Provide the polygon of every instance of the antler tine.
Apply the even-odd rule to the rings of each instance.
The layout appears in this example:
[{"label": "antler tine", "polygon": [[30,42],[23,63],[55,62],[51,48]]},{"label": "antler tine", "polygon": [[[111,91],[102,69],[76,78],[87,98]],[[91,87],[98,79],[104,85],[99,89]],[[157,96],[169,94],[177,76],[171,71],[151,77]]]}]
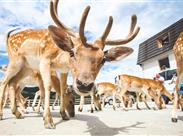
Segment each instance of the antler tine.
[{"label": "antler tine", "polygon": [[128,36],[124,39],[111,40],[107,39],[105,42],[106,45],[111,45],[112,46],[125,44],[129,42],[135,38],[138,33],[140,29],[140,27],[137,27],[135,31],[134,30],[135,27],[137,22],[137,19],[136,15],[132,15],[131,20],[130,32],[129,32]]},{"label": "antler tine", "polygon": [[58,17],[58,0],[54,0],[56,1],[52,3],[54,3],[54,11]]},{"label": "antler tine", "polygon": [[[112,15],[111,17],[110,15],[108,23],[104,32],[101,37],[101,39],[104,43],[106,39],[109,34],[110,31],[112,27],[113,21]],[[102,48],[104,48],[103,46]]]},{"label": "antler tine", "polygon": [[87,6],[84,11],[82,15],[82,16],[79,29],[79,33],[82,44],[86,47],[89,47],[89,43],[88,45],[87,40],[84,34],[84,29],[86,21],[86,19],[88,15],[90,8],[90,6]]},{"label": "antler tine", "polygon": [[137,16],[136,15],[132,15],[131,19],[131,23],[129,35],[130,36],[133,32],[137,22]]},{"label": "antler tine", "polygon": [[52,18],[56,25],[63,29],[70,35],[74,37],[75,37],[76,33],[70,29],[65,26],[58,18],[57,11],[58,4],[58,0],[51,0],[50,3],[50,13]]}]

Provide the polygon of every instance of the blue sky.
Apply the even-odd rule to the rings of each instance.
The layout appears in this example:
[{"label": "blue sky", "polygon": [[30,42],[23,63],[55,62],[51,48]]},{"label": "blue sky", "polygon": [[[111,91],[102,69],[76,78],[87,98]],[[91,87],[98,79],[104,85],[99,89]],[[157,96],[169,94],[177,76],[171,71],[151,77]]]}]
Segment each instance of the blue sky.
[{"label": "blue sky", "polygon": [[[112,29],[109,36],[112,39],[125,37],[128,32],[130,23],[130,19],[132,14],[136,14],[138,19],[137,25],[141,27],[141,29],[137,37],[131,42],[126,45],[134,49],[134,53],[125,59],[115,63],[106,63],[99,73],[97,80],[98,82],[103,81],[107,81],[114,82],[114,78],[116,75],[125,73],[140,76],[142,75],[141,68],[136,65],[138,52],[138,48],[139,44],[170,25],[182,18],[183,8],[183,2],[179,1],[163,0],[164,1],[156,0],[149,1],[139,0],[76,0],[61,0],[59,4],[59,16],[64,23],[69,27],[77,29],[79,25],[80,18],[83,10],[85,6],[90,5],[91,9],[88,17],[86,26],[85,28],[86,34],[90,41],[92,41],[101,35],[110,15],[113,16],[114,21]],[[4,52],[6,51],[5,40],[5,35],[7,31],[17,26],[23,29],[30,28],[47,28],[49,25],[54,24],[50,17],[49,10],[49,0],[0,0],[0,65],[7,63],[7,56]],[[107,47],[107,49],[111,47]]]}]

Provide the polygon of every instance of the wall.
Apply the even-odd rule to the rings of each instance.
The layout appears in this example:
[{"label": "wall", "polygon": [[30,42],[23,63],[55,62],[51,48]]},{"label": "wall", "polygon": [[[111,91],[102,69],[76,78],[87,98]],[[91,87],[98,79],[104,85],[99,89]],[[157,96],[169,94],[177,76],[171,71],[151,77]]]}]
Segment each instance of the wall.
[{"label": "wall", "polygon": [[172,69],[176,69],[176,64],[175,57],[173,53],[173,52],[170,54],[169,54],[170,68]]},{"label": "wall", "polygon": [[169,51],[165,53],[150,59],[144,62],[141,67],[142,69],[143,77],[148,78],[152,78],[157,74],[155,73],[159,73],[160,71],[159,63],[158,60],[163,58],[167,57],[169,58],[170,68],[171,69],[175,69],[176,67],[176,63],[174,55],[172,51]]}]

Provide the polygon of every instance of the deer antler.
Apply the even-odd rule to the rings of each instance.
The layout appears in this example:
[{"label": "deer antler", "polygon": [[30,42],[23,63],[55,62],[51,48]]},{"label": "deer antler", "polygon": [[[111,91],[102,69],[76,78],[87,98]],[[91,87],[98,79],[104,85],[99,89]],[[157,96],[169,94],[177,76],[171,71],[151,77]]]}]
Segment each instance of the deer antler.
[{"label": "deer antler", "polygon": [[75,32],[71,29],[66,27],[58,18],[57,11],[58,4],[58,0],[51,0],[50,3],[50,13],[52,18],[56,25],[63,29],[70,35],[74,37],[76,37],[76,32]]},{"label": "deer antler", "polygon": [[137,27],[135,31],[134,30],[135,27],[137,22],[137,18],[136,15],[132,15],[131,20],[131,24],[130,31],[128,35],[125,39],[121,39],[113,40],[107,39],[105,42],[106,45],[112,45],[112,46],[125,44],[129,42],[135,38],[138,33],[140,29],[140,27]]},{"label": "deer antler", "polygon": [[90,8],[90,6],[87,6],[84,11],[82,16],[79,29],[79,33],[82,44],[86,47],[89,47],[89,43],[88,45],[87,40],[84,34],[84,29],[86,21],[86,19],[88,15]]},{"label": "deer antler", "polygon": [[[113,20],[112,16],[110,16],[109,19],[108,23],[104,32],[101,37],[102,42],[105,43],[105,41],[107,37],[108,36],[111,29],[112,28]],[[104,43],[103,46],[101,48],[103,49],[105,45]]]},{"label": "deer antler", "polygon": [[[81,19],[80,25],[79,29],[80,27],[79,32],[79,33],[81,40],[82,44],[86,47],[89,47],[89,43],[88,45],[87,40],[85,36],[84,35],[84,29],[86,21],[90,8],[90,6],[87,6],[84,11]],[[108,23],[104,32],[101,37],[101,39],[104,43],[111,29],[113,23],[113,19],[111,15],[109,18],[109,19]],[[102,48],[103,50],[103,47]]]},{"label": "deer antler", "polygon": [[104,32],[101,37],[102,41],[105,41],[111,29],[113,23],[113,19],[111,15],[109,18],[109,19],[108,23]]}]

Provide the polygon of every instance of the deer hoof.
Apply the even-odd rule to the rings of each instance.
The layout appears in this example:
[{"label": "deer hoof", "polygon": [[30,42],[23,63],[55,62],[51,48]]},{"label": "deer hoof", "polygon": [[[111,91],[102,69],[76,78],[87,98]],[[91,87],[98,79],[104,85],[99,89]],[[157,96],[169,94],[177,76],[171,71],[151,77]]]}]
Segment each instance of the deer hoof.
[{"label": "deer hoof", "polygon": [[60,113],[63,120],[69,120],[69,118],[65,112],[64,110],[63,112],[61,111]]},{"label": "deer hoof", "polygon": [[18,110],[15,114],[16,118],[19,119],[23,119],[23,116],[22,115]]},{"label": "deer hoof", "polygon": [[35,109],[36,108],[32,107],[32,110],[35,111]]},{"label": "deer hoof", "polygon": [[113,110],[116,110],[115,106],[113,106]]},{"label": "deer hoof", "polygon": [[54,123],[53,122],[52,118],[47,118],[47,116],[44,120],[44,125],[46,129],[55,129],[56,128]]},{"label": "deer hoof", "polygon": [[84,111],[83,110],[83,109],[79,107],[78,110],[80,112]]},{"label": "deer hoof", "polygon": [[179,121],[178,120],[177,118],[172,118],[171,121],[175,123]]}]

